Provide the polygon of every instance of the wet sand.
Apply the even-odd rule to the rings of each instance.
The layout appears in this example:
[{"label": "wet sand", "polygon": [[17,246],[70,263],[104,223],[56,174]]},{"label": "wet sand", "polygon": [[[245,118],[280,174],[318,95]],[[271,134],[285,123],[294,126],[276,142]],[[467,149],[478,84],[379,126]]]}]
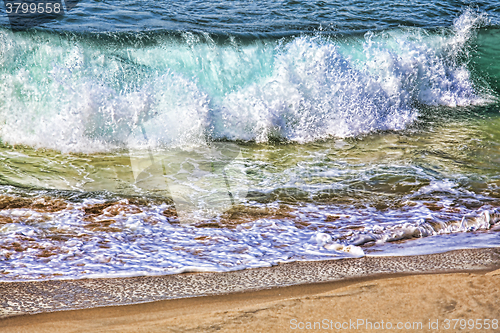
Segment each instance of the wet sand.
[{"label": "wet sand", "polygon": [[[1,284],[2,305],[4,319],[0,320],[0,332],[211,332],[253,332],[335,331],[370,332],[370,323],[374,331],[389,331],[379,325],[414,325],[413,329],[404,329],[398,331],[461,331],[457,328],[445,330],[446,320],[461,319],[476,321],[474,329],[466,328],[463,332],[496,332],[500,329],[477,329],[477,325],[487,319],[500,320],[500,266],[499,251],[483,249],[459,251],[427,256],[384,258],[366,258],[325,262],[288,264],[270,268],[228,273],[183,274],[178,276],[118,279],[37,282]],[[135,300],[130,295],[136,294],[135,302],[143,295],[142,302],[152,301],[161,291],[160,280],[170,286],[170,292],[179,289],[176,297],[188,297],[186,290],[205,280],[205,292],[201,284],[198,291],[212,296],[170,299],[138,304],[116,306]],[[244,286],[243,291],[230,291],[243,275],[253,281],[254,291]],[[104,300],[112,294],[109,289],[113,282],[118,294],[122,285],[122,300]],[[61,311],[68,307],[64,301],[73,297],[75,310]],[[359,262],[371,268],[375,274],[359,271]],[[85,291],[91,281],[96,288],[92,297]],[[333,272],[348,272],[350,267],[353,274],[342,277],[334,276]],[[320,271],[331,277],[329,281],[311,281],[321,277]],[[102,297],[92,304],[84,302],[100,293]],[[17,309],[13,304],[22,300],[25,306]],[[11,316],[16,314],[41,312],[56,312]],[[157,291],[143,287],[157,284]],[[289,280],[278,277],[290,273]],[[59,308],[55,304],[54,299],[61,300]],[[287,280],[291,285],[287,286],[279,285]],[[437,322],[438,330],[429,327]],[[309,277],[310,283],[299,283]],[[389,272],[380,272],[385,266]],[[344,328],[336,331],[335,325]],[[190,289],[191,294],[196,294],[195,289]],[[44,284],[46,295],[41,292]],[[10,314],[4,310],[10,306]],[[198,282],[190,285],[189,280]],[[220,292],[223,288],[230,293]],[[113,306],[103,306],[107,302]],[[298,272],[302,272],[302,280]]]}]

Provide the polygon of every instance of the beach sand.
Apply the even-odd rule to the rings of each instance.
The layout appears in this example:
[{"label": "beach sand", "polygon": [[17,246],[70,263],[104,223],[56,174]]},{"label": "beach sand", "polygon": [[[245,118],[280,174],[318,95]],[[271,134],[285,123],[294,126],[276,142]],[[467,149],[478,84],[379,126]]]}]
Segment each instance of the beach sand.
[{"label": "beach sand", "polygon": [[[469,271],[459,271],[427,274],[409,273],[380,274],[367,277],[357,277],[326,282],[276,287],[270,289],[200,297],[167,300],[131,305],[113,306],[8,317],[0,320],[0,332],[213,332],[279,332],[318,331],[369,332],[391,331],[386,329],[389,321],[394,329],[398,324],[412,328],[392,331],[425,332],[498,332],[500,329],[478,329],[479,324],[484,325],[485,319],[500,320],[500,272],[497,262],[487,268],[469,267]],[[467,327],[463,330],[458,329],[465,321],[455,323],[452,319],[466,319],[470,325],[474,319],[474,330]],[[457,254],[478,253],[473,251],[458,251],[447,255],[452,257]],[[417,257],[420,258],[442,258],[438,255]],[[345,329],[335,329],[335,325],[343,325]],[[448,323],[451,329],[445,329]]]}]

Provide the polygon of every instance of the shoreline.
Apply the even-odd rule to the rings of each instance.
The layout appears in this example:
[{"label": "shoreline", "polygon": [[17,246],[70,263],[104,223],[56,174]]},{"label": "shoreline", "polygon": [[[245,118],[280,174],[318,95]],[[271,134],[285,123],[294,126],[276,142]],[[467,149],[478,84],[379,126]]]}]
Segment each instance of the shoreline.
[{"label": "shoreline", "polygon": [[0,282],[0,327],[5,318],[51,312],[134,305],[168,300],[200,298],[204,296],[214,297],[239,293],[257,292],[267,290],[278,290],[283,288],[296,286],[300,288],[328,283],[354,283],[363,279],[380,279],[419,274],[435,274],[467,272],[475,272],[482,273],[500,268],[500,248],[495,248],[460,250],[437,254],[399,257],[368,257],[323,261],[285,263],[274,267],[219,273],[188,273],[175,275],[93,279],[16,282]]}]

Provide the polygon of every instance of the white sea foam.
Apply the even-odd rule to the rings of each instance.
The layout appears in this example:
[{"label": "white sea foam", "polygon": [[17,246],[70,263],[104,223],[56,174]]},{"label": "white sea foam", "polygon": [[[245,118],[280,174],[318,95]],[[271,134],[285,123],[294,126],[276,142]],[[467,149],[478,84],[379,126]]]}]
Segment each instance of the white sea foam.
[{"label": "white sea foam", "polygon": [[[280,219],[258,218],[248,223],[235,224],[233,228],[209,228],[171,223],[176,219],[163,215],[166,205],[137,206],[125,200],[116,202],[90,218],[84,209],[104,202],[95,198],[78,203],[69,203],[65,209],[54,212],[20,208],[2,209],[0,217],[4,220],[11,217],[12,223],[0,225],[0,264],[1,280],[33,280],[46,278],[55,279],[172,274],[207,271],[228,271],[259,267],[268,267],[283,262],[360,257],[369,254],[370,247],[359,247],[368,243],[381,246],[396,241],[414,238],[423,238],[435,235],[458,234],[472,231],[498,229],[500,225],[500,211],[493,209],[471,212],[460,220],[441,219],[444,212],[432,216],[423,205],[414,206],[402,212],[388,211],[383,212],[331,206],[326,210],[315,205],[303,207],[294,214],[315,213],[317,218],[307,218],[307,227],[297,218]],[[447,250],[450,244],[440,245],[440,238],[435,238],[433,249],[427,248],[425,253],[434,253]],[[482,247],[498,247],[498,236],[483,237]],[[468,244],[453,244],[457,247],[477,243],[478,235],[469,235]],[[340,218],[335,221],[325,222],[325,216],[333,213]],[[398,244],[404,249],[406,245]]]},{"label": "white sea foam", "polygon": [[85,152],[103,151],[121,147],[136,148],[203,144],[206,137],[265,142],[271,139],[288,140],[302,143],[332,137],[350,137],[383,130],[401,130],[416,119],[418,113],[417,104],[457,106],[487,102],[487,95],[475,88],[466,62],[468,46],[476,28],[485,22],[485,17],[467,9],[455,22],[452,28],[441,32],[430,32],[423,29],[405,28],[367,34],[362,38],[343,40],[318,36],[301,36],[286,40],[239,44],[235,41],[222,45],[214,43],[210,38],[186,33],[181,41],[169,37],[153,46],[108,46],[92,39],[66,39],[48,34],[35,35],[0,32],[0,136],[3,142],[64,151]]}]

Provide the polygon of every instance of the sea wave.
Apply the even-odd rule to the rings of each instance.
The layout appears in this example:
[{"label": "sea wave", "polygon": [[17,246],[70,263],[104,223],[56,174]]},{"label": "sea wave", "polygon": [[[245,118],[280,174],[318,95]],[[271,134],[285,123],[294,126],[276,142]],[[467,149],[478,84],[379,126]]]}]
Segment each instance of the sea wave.
[{"label": "sea wave", "polygon": [[207,34],[182,33],[181,38],[166,36],[151,44],[108,43],[91,34],[84,37],[64,36],[43,32],[10,33],[6,30],[0,31],[0,137],[4,143],[14,145],[20,144],[66,152],[96,152],[124,148],[136,149],[205,144],[207,140],[218,139],[264,142],[279,140],[302,143],[334,137],[353,137],[377,131],[402,130],[417,119],[420,105],[465,106],[491,102],[493,98],[487,87],[477,86],[469,68],[471,48],[477,28],[488,23],[485,15],[467,9],[449,28],[432,31],[421,28],[405,28],[369,33],[358,37],[338,37],[313,34],[273,40],[256,40],[249,43],[238,42],[235,37],[221,44]]}]

